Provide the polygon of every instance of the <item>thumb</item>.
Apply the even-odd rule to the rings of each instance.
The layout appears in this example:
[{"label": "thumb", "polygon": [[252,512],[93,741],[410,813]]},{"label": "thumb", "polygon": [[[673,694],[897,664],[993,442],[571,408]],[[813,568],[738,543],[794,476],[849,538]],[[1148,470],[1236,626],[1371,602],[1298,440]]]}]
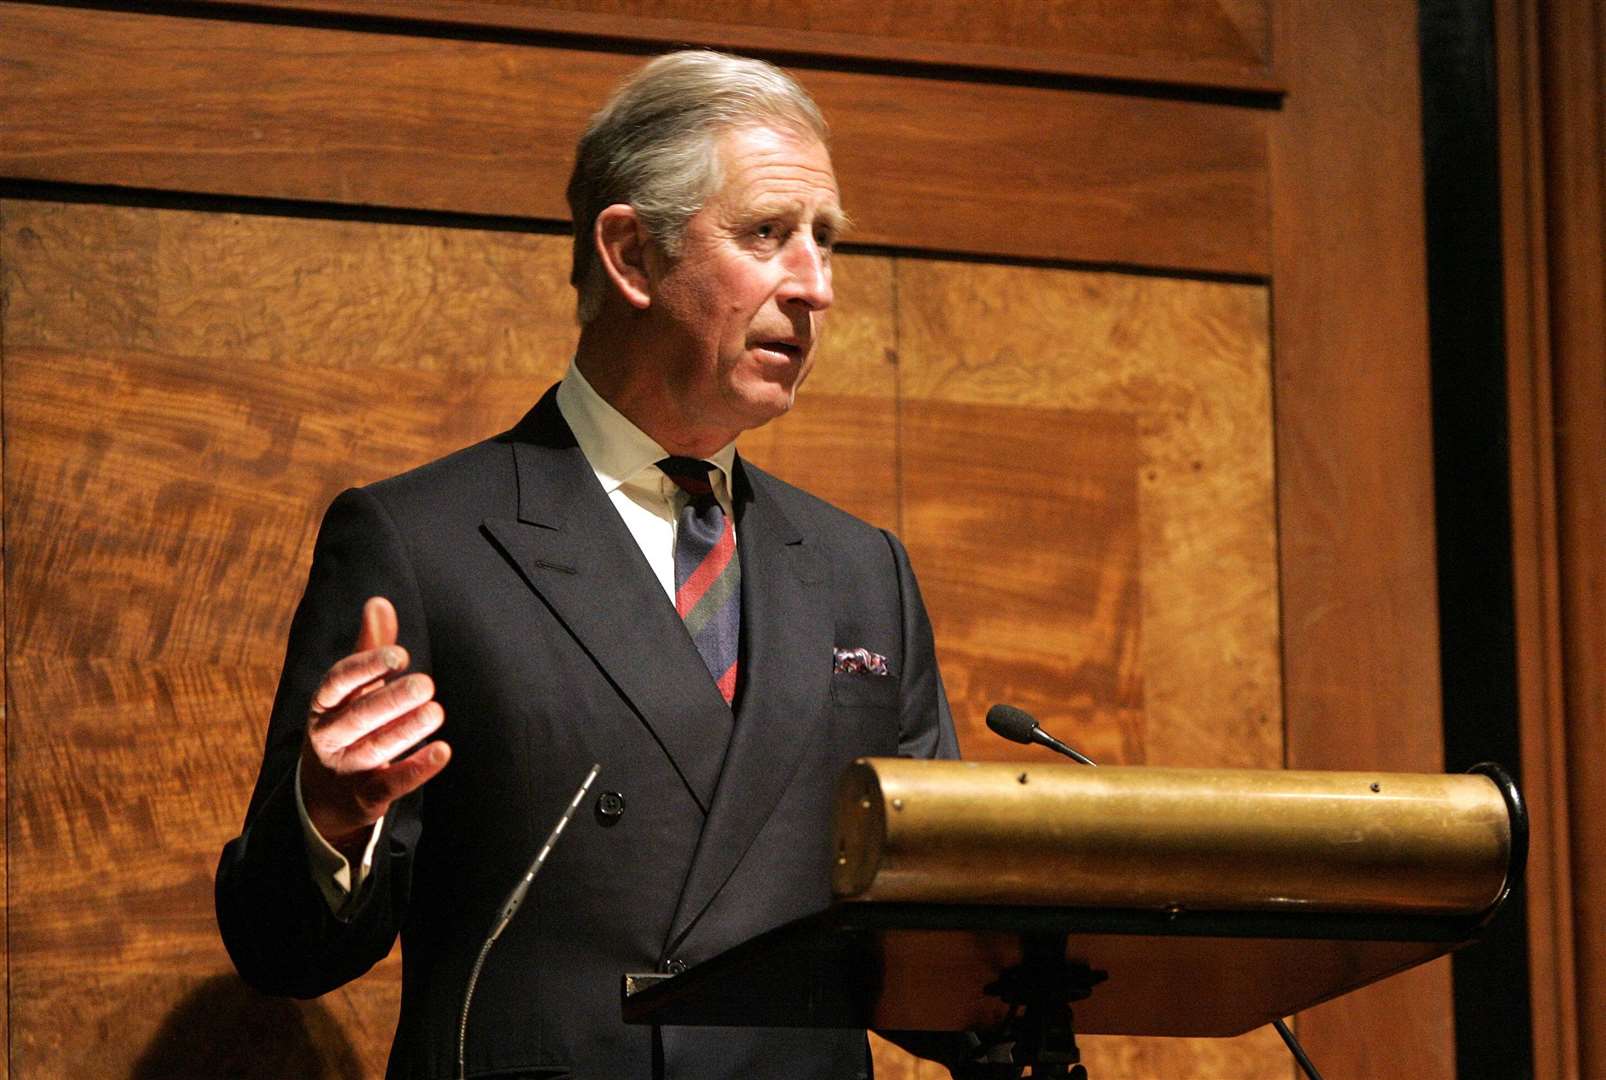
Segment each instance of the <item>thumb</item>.
[{"label": "thumb", "polygon": [[394,607],[389,600],[383,597],[372,597],[364,603],[361,624],[353,652],[361,652],[396,643],[398,635],[398,618]]}]

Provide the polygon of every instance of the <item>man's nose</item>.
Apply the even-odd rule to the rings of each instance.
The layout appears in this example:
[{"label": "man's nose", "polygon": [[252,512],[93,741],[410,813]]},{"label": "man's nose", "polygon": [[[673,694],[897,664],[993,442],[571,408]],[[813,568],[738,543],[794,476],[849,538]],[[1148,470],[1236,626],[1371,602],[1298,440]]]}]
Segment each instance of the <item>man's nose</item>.
[{"label": "man's nose", "polygon": [[812,311],[823,311],[834,302],[829,248],[824,248],[811,236],[799,235],[788,253],[788,277],[781,290],[781,299],[796,301]]}]

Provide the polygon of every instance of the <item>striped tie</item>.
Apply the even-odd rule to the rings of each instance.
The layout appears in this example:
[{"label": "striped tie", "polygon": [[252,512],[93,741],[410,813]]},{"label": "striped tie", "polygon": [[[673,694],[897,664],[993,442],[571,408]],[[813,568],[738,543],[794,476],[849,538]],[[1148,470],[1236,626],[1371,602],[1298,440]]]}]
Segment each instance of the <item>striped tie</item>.
[{"label": "striped tie", "polygon": [[727,704],[733,701],[737,678],[740,617],[740,560],[736,558],[734,528],[714,495],[709,477],[710,462],[684,457],[668,457],[657,464],[690,498],[678,514],[675,550],[675,605]]}]

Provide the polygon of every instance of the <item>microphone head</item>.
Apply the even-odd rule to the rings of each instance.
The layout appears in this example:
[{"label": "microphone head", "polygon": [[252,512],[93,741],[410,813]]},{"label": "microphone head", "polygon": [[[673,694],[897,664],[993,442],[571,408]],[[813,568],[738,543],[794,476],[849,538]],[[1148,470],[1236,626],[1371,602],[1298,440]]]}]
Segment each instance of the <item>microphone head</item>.
[{"label": "microphone head", "polygon": [[995,704],[989,710],[986,716],[986,724],[995,733],[1009,740],[1025,744],[1033,743],[1033,732],[1040,726],[1028,713],[1016,707],[1006,704]]}]

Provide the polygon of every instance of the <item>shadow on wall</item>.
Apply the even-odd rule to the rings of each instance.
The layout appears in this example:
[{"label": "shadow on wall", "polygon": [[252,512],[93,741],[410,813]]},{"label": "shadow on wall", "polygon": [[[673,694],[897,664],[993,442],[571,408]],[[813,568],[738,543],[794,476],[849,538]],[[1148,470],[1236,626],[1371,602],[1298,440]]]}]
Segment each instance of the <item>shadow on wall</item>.
[{"label": "shadow on wall", "polygon": [[211,977],[186,996],[168,1016],[133,1068],[130,1080],[283,1080],[290,1077],[307,1080],[363,1080],[359,1059],[345,1034],[322,1004],[266,996],[254,991],[232,974]]}]

